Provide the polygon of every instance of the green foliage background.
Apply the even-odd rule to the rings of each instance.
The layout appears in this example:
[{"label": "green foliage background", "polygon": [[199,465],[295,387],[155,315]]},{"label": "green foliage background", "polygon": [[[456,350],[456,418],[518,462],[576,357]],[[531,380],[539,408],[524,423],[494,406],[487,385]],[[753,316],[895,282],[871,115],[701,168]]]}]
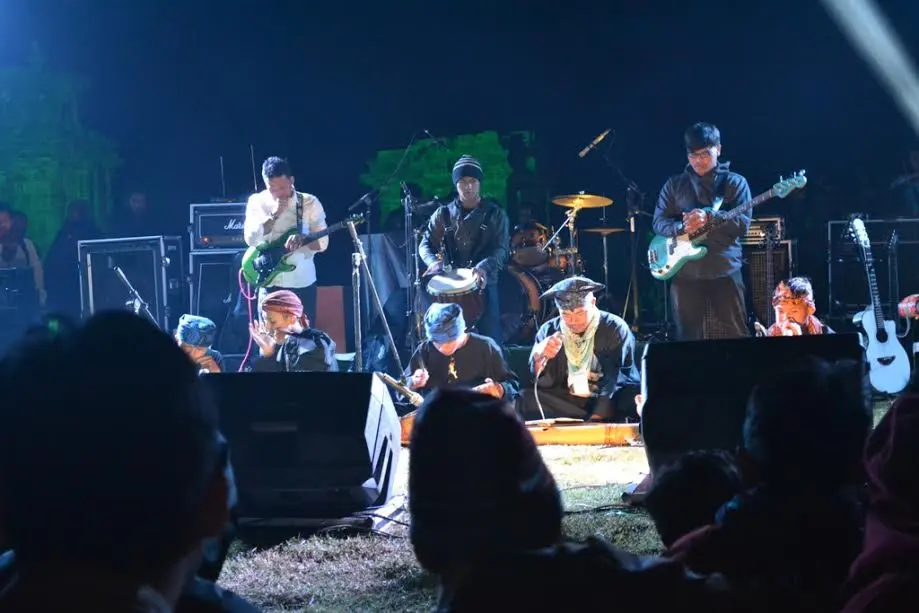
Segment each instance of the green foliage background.
[{"label": "green foliage background", "polygon": [[47,71],[38,48],[33,48],[32,60],[28,66],[0,69],[0,199],[29,215],[29,235],[42,253],[46,252],[61,225],[69,202],[76,199],[85,199],[91,202],[97,217],[105,216],[112,201],[112,171],[121,164],[114,144],[99,134],[84,127],[81,122],[79,101],[88,88],[88,81],[77,76]]},{"label": "green foliage background", "polygon": [[446,197],[453,188],[451,175],[453,163],[462,155],[467,154],[478,159],[483,167],[482,194],[495,200],[506,208],[508,185],[512,170],[508,160],[508,151],[504,148],[497,132],[487,131],[481,133],[457,136],[445,139],[446,149],[429,139],[418,141],[412,144],[405,156],[405,161],[395,180],[390,180],[403,156],[404,149],[378,151],[376,155],[368,164],[368,171],[359,177],[362,183],[371,188],[380,188],[379,202],[383,222],[392,212],[402,210],[400,180],[417,185],[426,197]]}]

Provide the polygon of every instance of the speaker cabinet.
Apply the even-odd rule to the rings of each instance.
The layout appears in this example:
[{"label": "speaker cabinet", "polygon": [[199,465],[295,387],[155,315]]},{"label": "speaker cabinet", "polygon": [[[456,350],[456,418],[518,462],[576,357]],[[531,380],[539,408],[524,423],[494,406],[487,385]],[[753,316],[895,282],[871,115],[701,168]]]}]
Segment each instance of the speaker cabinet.
[{"label": "speaker cabinet", "polygon": [[174,328],[180,314],[184,277],[185,279],[183,248],[181,238],[173,236],[144,236],[121,238],[78,241],[78,250],[82,315],[87,317],[99,311],[110,310],[138,309],[140,305],[134,292],[147,304],[153,318],[162,329],[171,332]]},{"label": "speaker cabinet", "polygon": [[644,350],[642,385],[645,402],[642,414],[642,434],[652,474],[664,465],[692,450],[736,450],[742,443],[742,430],[748,396],[756,384],[799,357],[813,356],[831,361],[850,359],[864,363],[864,353],[856,333],[813,336],[753,338],[648,344]]},{"label": "speaker cabinet", "polygon": [[[232,355],[244,353],[248,339],[247,320],[246,313],[239,313],[235,319],[232,315],[239,303],[240,293],[238,276],[243,250],[235,249],[212,249],[203,251],[192,251],[189,255],[189,308],[188,313],[209,318],[218,326],[217,340],[215,348],[222,353]],[[225,333],[228,327],[234,328],[230,334]],[[245,310],[244,302],[241,310]]]},{"label": "speaker cabinet", "polygon": [[[746,277],[745,281],[748,286],[747,294],[752,303],[747,310],[752,310],[758,321],[765,322],[769,320],[769,316],[772,309],[772,297],[775,287],[767,287],[766,273],[767,263],[767,252],[762,246],[754,246],[744,245],[744,258],[746,262]],[[774,286],[784,279],[793,276],[795,272],[795,242],[791,240],[782,240],[772,252],[773,260]]]},{"label": "speaker cabinet", "polygon": [[207,376],[207,381],[215,391],[220,412],[221,428],[229,443],[239,496],[239,517],[243,520],[264,519],[330,519],[343,518],[371,507],[385,504],[392,496],[400,452],[401,427],[386,385],[375,375],[368,373],[227,373]]}]

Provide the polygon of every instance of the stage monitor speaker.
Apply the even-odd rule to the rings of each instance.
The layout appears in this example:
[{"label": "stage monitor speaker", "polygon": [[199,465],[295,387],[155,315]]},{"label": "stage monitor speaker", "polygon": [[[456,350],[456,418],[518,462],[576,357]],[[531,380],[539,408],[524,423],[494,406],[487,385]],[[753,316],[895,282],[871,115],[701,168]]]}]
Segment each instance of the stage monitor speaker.
[{"label": "stage monitor speaker", "polygon": [[742,442],[742,430],[748,397],[755,385],[799,357],[813,356],[831,361],[850,359],[865,363],[864,352],[856,333],[812,336],[753,338],[648,344],[644,352],[642,386],[646,401],[642,414],[642,435],[652,474],[665,464],[692,450],[737,450]]},{"label": "stage monitor speaker", "polygon": [[309,373],[231,373],[208,375],[207,380],[216,392],[222,430],[229,443],[239,494],[239,517],[243,520],[309,519],[314,520],[343,518],[371,507],[384,505],[392,496],[400,452],[401,427],[385,383],[371,373]]}]

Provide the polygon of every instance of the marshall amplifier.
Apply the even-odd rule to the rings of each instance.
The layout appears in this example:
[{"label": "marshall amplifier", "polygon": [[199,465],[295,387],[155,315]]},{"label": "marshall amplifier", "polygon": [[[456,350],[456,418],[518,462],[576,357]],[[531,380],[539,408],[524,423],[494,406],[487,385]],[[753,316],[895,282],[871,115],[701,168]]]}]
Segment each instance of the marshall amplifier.
[{"label": "marshall amplifier", "polygon": [[189,220],[190,244],[192,250],[205,249],[221,249],[246,248],[243,236],[243,227],[245,218],[246,206],[245,202],[239,203],[221,203],[189,204],[190,215]]}]

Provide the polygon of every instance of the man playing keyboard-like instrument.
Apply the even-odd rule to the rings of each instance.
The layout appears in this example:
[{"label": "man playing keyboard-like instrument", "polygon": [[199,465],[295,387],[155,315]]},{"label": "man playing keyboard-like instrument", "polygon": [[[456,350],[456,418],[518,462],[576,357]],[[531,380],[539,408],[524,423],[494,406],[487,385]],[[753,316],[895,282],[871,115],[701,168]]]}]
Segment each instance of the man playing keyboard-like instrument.
[{"label": "man playing keyboard-like instrument", "polygon": [[464,155],[453,165],[452,178],[458,195],[454,200],[439,207],[430,217],[419,245],[419,256],[428,268],[423,275],[428,278],[443,272],[446,265],[456,268],[468,268],[472,270],[482,295],[482,312],[478,322],[471,322],[479,333],[502,343],[498,286],[498,276],[508,258],[510,240],[507,215],[495,202],[482,199],[480,193],[483,170],[479,162],[470,156]]},{"label": "man playing keyboard-like instrument", "polygon": [[405,374],[408,387],[413,391],[423,394],[441,387],[466,387],[513,403],[519,394],[518,382],[515,374],[509,369],[501,348],[490,338],[466,331],[466,324],[461,306],[453,303],[437,304],[431,306],[425,314],[424,323],[427,340],[421,343],[414,352]]}]

